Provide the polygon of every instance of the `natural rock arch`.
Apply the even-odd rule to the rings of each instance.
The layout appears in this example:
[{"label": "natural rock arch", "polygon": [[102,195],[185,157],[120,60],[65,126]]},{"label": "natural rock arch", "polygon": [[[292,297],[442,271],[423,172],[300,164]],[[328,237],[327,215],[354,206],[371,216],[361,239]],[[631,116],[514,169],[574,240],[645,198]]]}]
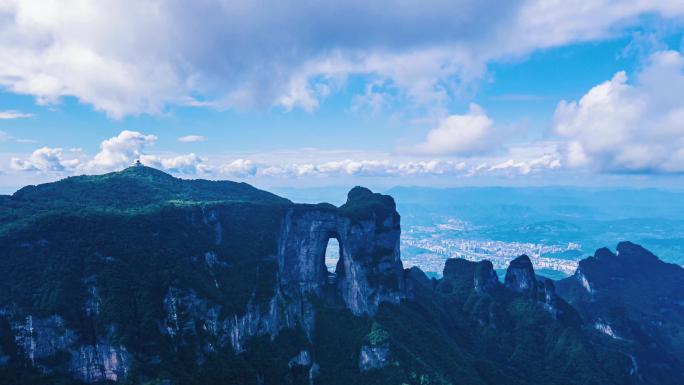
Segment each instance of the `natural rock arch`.
[{"label": "natural rock arch", "polygon": [[[343,263],[340,263],[341,258],[342,254],[343,256],[342,245],[339,240],[339,235],[333,234],[328,238],[324,252],[324,262],[327,270],[328,284],[335,284],[338,274],[343,275]],[[334,260],[334,264],[331,268],[329,264],[331,257],[331,249],[335,251],[332,252],[337,254]],[[337,247],[337,250],[334,250],[335,246]]]},{"label": "natural rock arch", "polygon": [[351,190],[346,204],[338,208],[331,205],[298,205],[286,213],[281,232],[278,257],[279,269],[279,288],[284,295],[298,297],[321,294],[328,281],[328,273],[325,263],[326,246],[331,238],[336,238],[341,248],[334,283],[338,292],[348,308],[355,314],[374,313],[381,302],[398,303],[404,294],[403,267],[400,258],[399,246],[400,234],[400,218],[391,197],[373,193],[369,190],[357,187]]}]

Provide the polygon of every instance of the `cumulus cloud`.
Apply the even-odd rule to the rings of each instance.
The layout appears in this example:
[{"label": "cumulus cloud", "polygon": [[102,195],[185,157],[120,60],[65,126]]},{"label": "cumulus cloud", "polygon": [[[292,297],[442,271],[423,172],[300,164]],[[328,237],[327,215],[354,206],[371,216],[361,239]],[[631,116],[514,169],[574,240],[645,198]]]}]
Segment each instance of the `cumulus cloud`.
[{"label": "cumulus cloud", "polygon": [[387,159],[379,160],[347,160],[331,161],[319,163],[296,163],[284,165],[265,165],[257,170],[257,175],[271,177],[282,177],[293,178],[314,176],[325,177],[347,176],[362,177],[389,177],[437,175],[462,175],[466,169],[466,163],[447,160],[413,161],[392,161]]},{"label": "cumulus cloud", "polygon": [[654,14],[666,18],[681,17],[684,12],[683,2],[648,0],[592,1],[579,7],[571,2],[532,0],[509,1],[433,0],[411,3],[395,0],[380,3],[357,0],[329,2],[274,1],[265,8],[262,3],[214,1],[187,2],[176,0],[145,2],[127,0],[88,2],[76,1],[0,0],[0,84],[11,92],[34,95],[39,103],[57,103],[64,96],[73,96],[116,118],[131,114],[160,113],[169,105],[213,106],[219,108],[256,108],[276,106],[314,110],[325,96],[339,88],[349,75],[364,74],[388,82],[407,100],[427,106],[444,105],[461,86],[485,74],[487,62],[518,57],[542,48],[609,37],[637,20],[640,14]]},{"label": "cumulus cloud", "polygon": [[258,171],[259,175],[269,177],[283,177],[292,178],[309,176],[314,175],[321,175],[316,169],[316,165],[309,163],[305,163],[303,164],[277,165],[268,165],[259,169]]},{"label": "cumulus cloud", "polygon": [[390,161],[366,160],[357,161],[351,160],[343,160],[341,161],[337,161],[325,162],[314,167],[316,171],[323,174],[341,174],[367,176],[382,176],[387,174],[391,166]]},{"label": "cumulus cloud", "polygon": [[218,168],[218,172],[219,174],[231,177],[244,178],[256,175],[257,170],[257,166],[250,160],[241,159],[237,159],[229,163],[220,165]]},{"label": "cumulus cloud", "polygon": [[135,160],[140,160],[143,164],[177,174],[208,174],[212,173],[212,167],[206,164],[206,159],[193,153],[187,154],[164,156],[145,153],[145,149],[150,146],[157,140],[157,136],[145,134],[135,131],[124,130],[117,135],[101,142],[99,152],[89,159],[80,148],[74,148],[67,151],[73,156],[69,159],[65,158],[63,149],[44,147],[38,149],[25,159],[12,157],[10,167],[14,170],[29,171],[82,172],[93,173],[115,171],[131,166]]},{"label": "cumulus cloud", "polygon": [[578,101],[563,101],[558,104],[554,117],[554,132],[567,141],[564,150],[566,162],[571,167],[583,167],[612,172],[684,172],[684,103],[680,93],[684,86],[684,58],[679,51],[660,51],[651,55],[646,65],[637,75],[634,82],[630,83],[625,72],[619,72],[611,79],[592,88]]},{"label": "cumulus cloud", "polygon": [[517,174],[528,175],[528,174],[551,169],[556,169],[561,167],[561,161],[558,157],[551,154],[546,154],[541,157],[529,160],[516,160],[510,159],[506,161],[493,165],[486,170],[489,172],[512,172]]},{"label": "cumulus cloud", "polygon": [[62,148],[55,148],[43,147],[36,150],[26,159],[12,158],[10,165],[11,169],[20,171],[59,172],[71,170],[78,166],[80,162],[77,158],[69,159],[64,158]]},{"label": "cumulus cloud", "polygon": [[188,136],[183,136],[178,138],[177,140],[184,143],[201,142],[206,141],[206,137],[205,136],[197,135],[186,135]]},{"label": "cumulus cloud", "polygon": [[412,149],[406,149],[410,152],[433,155],[466,155],[491,150],[495,143],[495,138],[493,134],[493,120],[489,118],[481,107],[475,104],[471,104],[467,113],[462,115],[452,115],[445,118],[441,121],[437,127],[429,131],[425,141]]},{"label": "cumulus cloud", "polygon": [[101,142],[100,151],[93,156],[89,156],[78,147],[66,151],[61,148],[42,147],[24,158],[11,158],[10,169],[37,173],[56,172],[66,175],[77,173],[97,173],[120,170],[130,166],[137,158],[145,165],[179,175],[197,175],[211,179],[288,178],[388,178],[444,176],[469,177],[488,174],[525,175],[559,168],[561,163],[554,143],[523,147],[512,147],[504,159],[469,159],[465,160],[449,159],[414,160],[389,156],[372,159],[334,159],[350,153],[343,151],[324,151],[318,154],[310,153],[306,156],[287,159],[272,160],[259,154],[229,160],[208,158],[195,154],[172,154],[148,153],[148,148],[157,140],[156,136],[127,130]]},{"label": "cumulus cloud", "polygon": [[179,174],[193,175],[208,172],[209,168],[204,164],[205,159],[193,153],[188,154],[168,157],[160,157],[153,155],[141,155],[140,158],[141,163],[147,166],[158,168],[174,173]]},{"label": "cumulus cloud", "polygon": [[0,120],[6,120],[17,119],[28,118],[33,116],[34,115],[29,113],[25,113],[15,110],[3,110],[5,111],[0,111]]},{"label": "cumulus cloud", "polygon": [[153,135],[146,135],[136,131],[125,130],[116,136],[102,142],[100,146],[100,150],[95,156],[87,165],[88,169],[100,171],[111,171],[118,170],[131,165],[135,160],[140,159],[144,148],[154,143],[158,138]]},{"label": "cumulus cloud", "polygon": [[398,165],[397,170],[400,175],[420,175],[427,174],[432,175],[459,174],[466,169],[466,163],[463,161],[458,162],[454,161],[450,161],[430,160],[431,161],[408,162],[402,163]]}]

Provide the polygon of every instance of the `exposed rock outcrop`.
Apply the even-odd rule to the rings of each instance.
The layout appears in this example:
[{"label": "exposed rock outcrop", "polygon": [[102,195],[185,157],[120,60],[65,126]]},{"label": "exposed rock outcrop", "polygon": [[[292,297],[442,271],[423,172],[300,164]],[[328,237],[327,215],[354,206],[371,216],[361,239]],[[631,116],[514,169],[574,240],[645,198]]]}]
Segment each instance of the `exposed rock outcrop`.
[{"label": "exposed rock outcrop", "polygon": [[340,246],[340,256],[335,273],[334,283],[339,294],[353,314],[374,314],[381,302],[398,303],[405,294],[403,272],[399,249],[400,231],[400,220],[392,197],[372,193],[366,188],[356,187],[350,191],[346,204],[337,209],[330,205],[300,205],[288,210],[283,225],[278,256],[280,289],[287,297],[301,297],[311,294],[320,295],[327,282],[327,270],[324,262],[325,252],[329,239],[336,238]]},{"label": "exposed rock outcrop", "polygon": [[77,341],[77,336],[74,331],[66,328],[63,318],[57,315],[46,318],[39,318],[29,315],[22,316],[17,314],[13,316],[17,319],[11,323],[12,328],[15,335],[15,341],[30,362],[35,364],[37,360],[54,355],[58,352],[67,350]]},{"label": "exposed rock outcrop", "polygon": [[681,266],[661,261],[652,253],[639,245],[629,242],[620,242],[614,251],[607,248],[600,248],[591,256],[580,261],[574,275],[557,282],[558,293],[577,310],[586,323],[609,340],[620,341],[617,349],[630,358],[632,365],[631,374],[636,377],[651,378],[674,378],[683,372],[677,368],[684,352],[684,345],[671,343],[672,335],[684,333],[684,270]]},{"label": "exposed rock outcrop", "polygon": [[538,284],[531,261],[527,255],[521,255],[510,262],[509,266],[507,269],[504,282],[507,288],[516,292],[529,294],[533,297],[536,297]]},{"label": "exposed rock outcrop", "polygon": [[290,367],[297,366],[310,366],[312,363],[312,358],[310,352],[307,350],[302,350],[295,356],[291,359],[289,360],[288,365]]},{"label": "exposed rock outcrop", "polygon": [[87,383],[106,381],[116,381],[125,379],[132,362],[131,357],[125,347],[105,341],[92,345],[79,346],[78,349],[72,352],[72,358],[70,368],[75,377]]},{"label": "exposed rock outcrop", "polygon": [[63,319],[58,314],[45,318],[38,318],[31,315],[20,316],[15,308],[11,311],[3,311],[4,315],[9,315],[17,320],[11,323],[17,346],[30,363],[49,373],[52,369],[42,363],[44,359],[54,356],[58,353],[66,353],[71,357],[66,368],[75,378],[85,382],[115,381],[125,378],[131,364],[131,358],[125,347],[111,342],[110,337],[98,339],[94,344],[77,344],[79,340],[76,332],[66,327]]},{"label": "exposed rock outcrop", "polygon": [[[220,320],[221,307],[197,296],[194,291],[184,292],[174,288],[169,289],[164,301],[166,316],[162,328],[171,338],[187,333],[197,334],[198,323],[202,324],[217,343],[229,342],[236,352],[242,351],[246,340],[253,336],[266,334],[275,337],[281,329],[300,327],[311,339],[314,331],[315,309],[310,299],[327,295],[326,287],[333,286],[335,292],[346,306],[355,314],[374,314],[381,302],[398,303],[405,295],[404,274],[399,252],[400,218],[391,197],[373,193],[367,189],[356,187],[350,191],[346,204],[339,208],[327,204],[313,205],[295,205],[285,212],[279,237],[277,284],[273,298],[266,304],[248,303],[244,314]],[[332,283],[325,265],[325,254],[328,241],[333,238],[337,239],[340,245],[340,257]],[[209,267],[219,263],[214,254],[209,252],[204,255]],[[212,350],[212,346],[206,346],[205,350]]]},{"label": "exposed rock outcrop", "polygon": [[[357,186],[349,192],[347,202],[339,208],[328,204],[310,205],[291,204],[282,210],[280,232],[272,235],[277,243],[276,255],[263,257],[277,263],[271,300],[256,300],[253,292],[241,313],[229,315],[218,301],[192,288],[168,287],[161,304],[164,316],[158,320],[159,331],[175,346],[194,345],[197,364],[201,364],[208,354],[228,345],[236,352],[243,352],[247,339],[259,335],[268,335],[274,338],[284,329],[300,328],[312,341],[315,328],[315,303],[321,299],[347,307],[354,315],[374,314],[382,302],[397,303],[406,296],[403,267],[399,256],[400,218],[392,198]],[[90,336],[92,343],[82,343],[77,332],[66,327],[63,319],[58,315],[46,318],[36,318],[16,310],[11,314],[13,333],[20,350],[31,363],[39,367],[41,359],[54,356],[60,352],[67,352],[71,357],[66,369],[83,382],[120,381],[126,377],[132,364],[132,357],[125,347],[117,343],[116,332],[106,336]],[[209,271],[210,282],[220,291],[217,275],[231,267],[217,254],[225,240],[225,220],[220,209],[202,209],[200,219],[190,216],[190,225],[207,233],[208,249],[201,257],[192,257],[193,261]],[[95,322],[100,315],[102,304],[96,275],[82,279],[85,301],[82,306],[83,316]],[[336,238],[340,246],[340,258],[334,275],[330,276],[325,265],[325,254],[328,240]],[[310,367],[312,379],[317,369],[309,351],[304,350],[291,364]],[[371,367],[384,356],[381,348],[367,351]]]},{"label": "exposed rock outcrop", "polygon": [[477,263],[474,274],[474,290],[479,294],[487,293],[491,290],[500,285],[500,283],[497,275],[493,268],[493,264],[488,260],[484,260]]},{"label": "exposed rock outcrop", "polygon": [[446,261],[443,271],[443,279],[440,286],[442,291],[450,292],[459,291],[463,289],[467,291],[473,290],[476,293],[481,295],[490,292],[501,285],[491,262],[487,260],[475,262],[466,260],[461,258],[451,258]]},{"label": "exposed rock outcrop", "polygon": [[554,282],[550,279],[536,275],[532,264],[528,256],[522,255],[511,261],[507,269],[505,279],[505,287],[509,290],[524,295],[537,302],[555,319],[560,320],[567,324],[577,324],[581,321],[575,310],[570,306],[560,297],[556,293]]},{"label": "exposed rock outcrop", "polygon": [[363,372],[376,369],[380,369],[386,366],[390,363],[391,356],[389,346],[385,344],[376,346],[363,345],[360,350],[359,357],[359,369]]}]

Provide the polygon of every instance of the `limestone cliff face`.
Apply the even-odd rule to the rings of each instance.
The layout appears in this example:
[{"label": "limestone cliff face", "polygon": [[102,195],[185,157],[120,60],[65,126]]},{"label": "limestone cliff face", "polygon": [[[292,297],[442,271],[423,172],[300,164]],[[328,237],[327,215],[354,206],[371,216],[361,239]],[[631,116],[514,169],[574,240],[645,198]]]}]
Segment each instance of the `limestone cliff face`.
[{"label": "limestone cliff face", "polygon": [[461,289],[474,292],[481,295],[493,291],[501,285],[490,261],[486,260],[475,262],[459,258],[451,258],[446,261],[443,271],[443,279],[440,285],[442,291],[451,292],[457,292]]},{"label": "limestone cliff face", "polygon": [[[373,193],[369,190],[357,187],[350,192],[347,203],[338,209],[330,204],[308,205],[294,205],[285,212],[278,237],[277,266],[277,283],[273,297],[265,304],[248,303],[244,313],[223,319],[219,317],[221,306],[199,297],[194,291],[184,292],[171,287],[164,300],[166,316],[161,329],[172,338],[181,338],[184,333],[199,334],[198,325],[204,325],[204,331],[210,335],[209,343],[201,349],[210,352],[217,346],[228,344],[237,352],[242,352],[248,338],[259,335],[270,335],[273,339],[283,329],[299,328],[312,340],[315,329],[315,309],[313,301],[327,297],[331,293],[356,315],[375,313],[382,302],[397,303],[406,296],[403,267],[400,258],[400,218],[390,197]],[[340,256],[335,273],[331,275],[325,266],[325,255],[328,242],[333,238],[339,240]],[[207,253],[208,262],[216,263],[213,253]]]},{"label": "limestone cliff face", "polygon": [[[312,340],[315,329],[315,308],[313,301],[334,295],[333,300],[340,300],[353,314],[360,315],[364,314],[373,315],[382,302],[397,303],[406,296],[403,266],[400,257],[400,218],[391,197],[373,193],[367,189],[356,187],[350,191],[347,202],[339,208],[327,204],[313,205],[297,205],[287,210],[284,216],[278,241],[277,261],[278,265],[277,284],[274,296],[267,306],[253,306],[249,303],[246,314],[219,324],[218,335],[228,332],[233,350],[241,351],[247,339],[253,336],[266,334],[275,337],[283,328],[299,328]],[[325,254],[329,240],[335,238],[340,246],[340,257],[334,274],[329,273],[325,264]],[[317,365],[311,358],[304,360],[310,371],[310,376],[315,377]]]},{"label": "limestone cliff face", "polygon": [[474,290],[479,294],[487,293],[488,292],[499,285],[501,285],[496,274],[493,268],[493,265],[489,260],[479,261],[475,268],[474,277]]},{"label": "limestone cliff face", "polygon": [[[206,286],[174,285],[159,288],[164,298],[152,307],[160,308],[160,317],[153,322],[158,326],[156,330],[170,346],[192,351],[197,365],[203,364],[208,354],[228,346],[238,353],[244,351],[248,338],[265,334],[274,339],[283,329],[299,329],[312,341],[315,336],[316,303],[334,303],[347,308],[355,315],[374,315],[382,302],[397,303],[406,296],[403,267],[400,258],[400,219],[392,197],[373,193],[368,189],[357,187],[350,191],[347,202],[339,208],[328,204],[311,205],[289,204],[283,209],[279,227],[267,234],[275,240],[275,255],[261,255],[254,257],[277,266],[276,271],[264,279],[273,279],[272,293],[266,298],[256,298],[255,292],[245,294],[246,303],[242,309],[228,311],[220,296],[220,275],[230,273],[234,266],[223,257],[232,250],[224,246],[233,222],[219,209],[202,209],[199,216],[188,215],[188,223],[180,223],[175,227],[178,232],[198,231],[203,240],[201,253],[182,250],[191,255],[187,266],[198,271]],[[63,371],[84,382],[123,381],[131,370],[136,353],[120,343],[120,335],[114,325],[105,325],[106,335],[91,335],[68,325],[60,314],[39,318],[25,309],[0,309],[0,315],[11,320],[12,333],[20,352],[28,362],[46,372]],[[99,271],[83,278],[81,317],[94,324],[100,322],[102,302]],[[340,258],[334,275],[329,273],[324,262],[327,243],[333,238],[339,240]],[[309,367],[311,377],[315,377],[317,365],[309,351],[293,361],[293,365]],[[67,352],[69,357],[60,367],[41,366],[44,361]],[[248,274],[239,270],[236,274]],[[0,359],[6,361],[0,351]]]},{"label": "limestone cliff face", "polygon": [[390,363],[391,357],[389,346],[385,345],[373,346],[363,345],[360,350],[359,357],[359,370],[363,372],[385,367]]},{"label": "limestone cliff face", "polygon": [[76,378],[85,382],[117,381],[125,378],[130,366],[131,357],[124,346],[112,342],[109,336],[97,339],[94,343],[86,344],[79,342],[78,337],[75,331],[65,326],[65,322],[58,314],[45,318],[40,318],[23,314],[17,309],[6,308],[1,312],[7,317],[13,320],[10,324],[15,337],[15,341],[20,351],[31,365],[35,366],[48,373],[54,370],[44,362],[62,351],[70,357],[66,369]]},{"label": "limestone cliff face", "polygon": [[538,283],[534,271],[533,266],[528,256],[522,255],[511,261],[507,269],[505,279],[505,286],[509,289],[519,293],[524,293],[532,295],[530,296],[536,297],[538,287]]},{"label": "limestone cliff face", "polygon": [[561,321],[567,324],[576,324],[580,322],[579,317],[575,310],[556,294],[556,290],[553,281],[547,278],[536,276],[533,266],[528,256],[522,255],[510,262],[505,278],[505,286],[508,289],[526,296],[538,302],[553,318]]},{"label": "limestone cliff face", "polygon": [[[332,284],[348,308],[355,314],[374,314],[381,302],[398,303],[405,294],[403,272],[399,249],[400,233],[399,216],[390,197],[374,194],[369,190],[357,187],[350,192],[347,203],[338,209],[328,205],[294,207],[287,212],[283,225],[278,256],[280,290],[287,297],[302,298],[309,294],[320,295],[325,286]],[[329,278],[324,261],[327,244],[331,238],[337,239],[340,246],[340,256],[334,276]]]}]

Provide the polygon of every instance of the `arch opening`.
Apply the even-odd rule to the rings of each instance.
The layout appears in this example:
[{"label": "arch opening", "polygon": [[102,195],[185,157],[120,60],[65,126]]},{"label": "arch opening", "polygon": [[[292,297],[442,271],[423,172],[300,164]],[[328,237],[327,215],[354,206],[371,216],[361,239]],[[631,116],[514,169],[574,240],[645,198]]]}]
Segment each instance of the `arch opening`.
[{"label": "arch opening", "polygon": [[338,264],[339,264],[342,251],[341,245],[339,241],[336,236],[331,236],[327,242],[325,254],[324,259],[324,263],[327,271],[328,279],[330,283],[334,283],[337,271]]}]

